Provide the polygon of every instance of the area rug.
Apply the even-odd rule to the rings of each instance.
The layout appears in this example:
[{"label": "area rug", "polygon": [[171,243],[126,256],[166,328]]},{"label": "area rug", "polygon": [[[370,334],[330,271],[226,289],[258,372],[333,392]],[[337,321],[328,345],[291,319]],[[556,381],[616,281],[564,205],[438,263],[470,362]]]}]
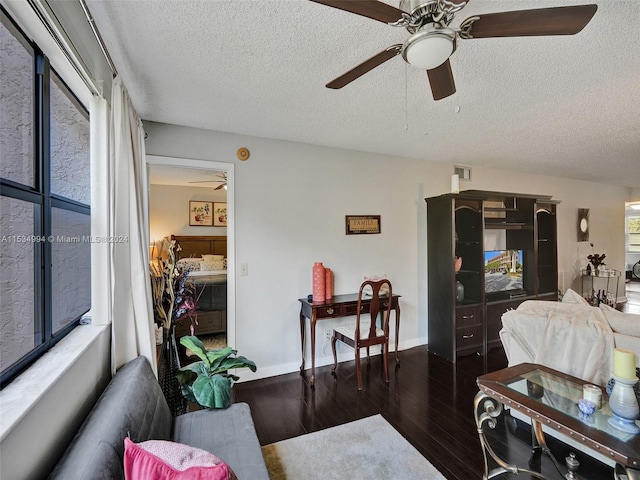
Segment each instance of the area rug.
[{"label": "area rug", "polygon": [[414,480],[445,480],[444,476],[427,460],[379,414],[371,417],[264,446],[262,449],[271,480],[328,480],[332,479],[367,480],[373,479]]}]

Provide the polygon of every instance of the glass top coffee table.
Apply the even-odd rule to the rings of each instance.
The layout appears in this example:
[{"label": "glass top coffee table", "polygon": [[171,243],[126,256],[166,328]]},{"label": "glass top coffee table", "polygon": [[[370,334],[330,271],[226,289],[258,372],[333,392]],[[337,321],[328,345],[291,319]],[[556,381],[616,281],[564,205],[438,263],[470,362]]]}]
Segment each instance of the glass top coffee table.
[{"label": "glass top coffee table", "polygon": [[[478,377],[477,382],[480,392],[475,396],[474,413],[485,460],[485,480],[506,472],[515,473],[526,473],[542,479],[550,478],[537,472],[511,465],[499,458],[489,444],[483,430],[485,425],[494,429],[504,405],[532,419],[533,447],[551,458],[563,478],[562,469],[547,447],[545,441],[542,426],[548,427],[617,462],[613,478],[623,480],[640,480],[640,436],[623,432],[610,425],[608,421],[612,414],[608,406],[606,393],[602,392],[603,407],[588,417],[579,411],[578,402],[583,394],[583,386],[588,382],[540,365],[532,364],[521,364]],[[567,462],[568,470],[572,475],[576,467],[568,457]],[[490,460],[497,464],[491,469]]]}]

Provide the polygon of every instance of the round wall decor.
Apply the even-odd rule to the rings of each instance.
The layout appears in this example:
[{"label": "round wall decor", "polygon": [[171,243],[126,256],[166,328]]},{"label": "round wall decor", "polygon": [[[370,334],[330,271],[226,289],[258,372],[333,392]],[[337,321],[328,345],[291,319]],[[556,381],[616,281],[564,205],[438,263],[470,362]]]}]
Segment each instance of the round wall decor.
[{"label": "round wall decor", "polygon": [[248,159],[250,155],[250,153],[248,149],[243,147],[239,149],[238,148],[237,155],[238,159],[242,161],[244,161]]}]

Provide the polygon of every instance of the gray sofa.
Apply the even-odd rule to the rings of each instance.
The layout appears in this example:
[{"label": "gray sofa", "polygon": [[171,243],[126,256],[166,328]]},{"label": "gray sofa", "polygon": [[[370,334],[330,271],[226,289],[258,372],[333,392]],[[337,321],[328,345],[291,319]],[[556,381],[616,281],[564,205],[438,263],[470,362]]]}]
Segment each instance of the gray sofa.
[{"label": "gray sofa", "polygon": [[240,480],[269,480],[268,474],[249,408],[246,403],[238,403],[225,410],[200,410],[173,418],[158,383],[146,358],[138,357],[122,367],[112,379],[51,474],[48,479],[72,480],[77,479],[89,480],[124,479],[123,459],[124,449],[124,438],[128,435],[134,443],[152,439],[171,440],[209,451],[221,458],[231,467]]}]

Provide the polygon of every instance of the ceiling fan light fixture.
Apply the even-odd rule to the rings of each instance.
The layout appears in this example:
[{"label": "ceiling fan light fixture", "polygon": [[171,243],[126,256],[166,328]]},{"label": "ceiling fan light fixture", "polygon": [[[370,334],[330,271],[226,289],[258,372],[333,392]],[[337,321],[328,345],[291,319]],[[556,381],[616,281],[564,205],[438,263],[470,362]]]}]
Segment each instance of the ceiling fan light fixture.
[{"label": "ceiling fan light fixture", "polygon": [[451,55],[455,51],[456,43],[455,41],[456,37],[455,31],[449,28],[437,26],[430,23],[409,37],[402,47],[401,54],[405,61],[414,67],[423,70],[431,70],[443,64]]}]

